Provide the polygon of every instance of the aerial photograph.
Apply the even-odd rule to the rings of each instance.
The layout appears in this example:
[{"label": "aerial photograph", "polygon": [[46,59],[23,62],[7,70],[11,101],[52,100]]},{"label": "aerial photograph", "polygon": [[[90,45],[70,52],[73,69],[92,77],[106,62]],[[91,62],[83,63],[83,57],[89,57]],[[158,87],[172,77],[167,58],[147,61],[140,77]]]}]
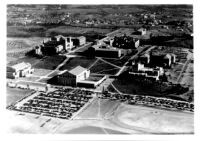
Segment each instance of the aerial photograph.
[{"label": "aerial photograph", "polygon": [[6,105],[7,123],[8,128],[6,132],[13,134],[80,134],[139,135],[147,134],[148,135],[156,134],[160,135],[194,135],[194,79],[193,38],[193,4],[6,4],[6,18],[7,33],[6,40],[7,44],[6,53]]}]

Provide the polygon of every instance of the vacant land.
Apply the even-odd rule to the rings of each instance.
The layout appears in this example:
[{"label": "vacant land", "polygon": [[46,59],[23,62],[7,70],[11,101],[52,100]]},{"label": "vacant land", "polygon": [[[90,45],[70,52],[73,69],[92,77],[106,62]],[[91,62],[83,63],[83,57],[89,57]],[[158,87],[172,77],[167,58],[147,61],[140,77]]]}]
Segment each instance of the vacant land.
[{"label": "vacant land", "polygon": [[77,57],[75,58],[71,58],[66,62],[67,63],[63,65],[60,69],[61,70],[66,70],[64,69],[70,70],[78,66],[79,65],[85,68],[88,68],[90,65],[96,61],[96,59],[90,59],[83,57]]},{"label": "vacant land", "polygon": [[31,50],[32,50],[32,48],[39,44],[41,44],[43,39],[45,38],[35,37],[31,37],[33,38],[7,38],[7,58],[8,62],[7,60],[8,64],[10,61],[14,61],[25,56],[25,54]]},{"label": "vacant land", "polygon": [[169,111],[151,108],[137,106],[133,106],[124,104],[121,104],[119,108],[117,110],[114,115],[113,122],[127,128],[132,129],[142,130],[147,132],[150,133],[180,133],[178,134],[187,133],[194,133],[194,116],[192,113],[188,113]]},{"label": "vacant land", "polygon": [[6,90],[7,90],[6,99],[6,104],[7,106],[12,104],[13,103],[14,103],[19,100],[31,94],[32,91],[33,93],[33,90],[28,90],[15,88],[11,88],[7,87]]}]

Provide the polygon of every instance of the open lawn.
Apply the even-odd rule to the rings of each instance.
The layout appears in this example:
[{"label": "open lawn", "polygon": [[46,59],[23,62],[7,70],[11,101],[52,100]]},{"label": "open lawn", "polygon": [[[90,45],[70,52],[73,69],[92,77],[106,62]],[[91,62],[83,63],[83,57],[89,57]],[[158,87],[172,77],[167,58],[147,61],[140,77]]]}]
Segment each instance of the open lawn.
[{"label": "open lawn", "polygon": [[38,78],[39,80],[39,77],[31,76],[30,77],[26,77],[18,78],[18,80],[27,81],[33,81],[33,82],[37,80]]},{"label": "open lawn", "polygon": [[38,81],[42,83],[47,83],[50,78],[44,78],[40,80]]},{"label": "open lawn", "polygon": [[100,60],[98,60],[98,61],[95,65],[90,68],[91,73],[105,74],[109,74],[113,75],[117,73],[119,70],[119,69],[111,65]]},{"label": "open lawn", "polygon": [[17,64],[22,62],[31,63],[29,64],[33,65],[39,62],[41,60],[35,57],[30,57],[26,56],[22,58],[19,58],[19,59],[9,62],[8,61],[8,65],[12,65]]},{"label": "open lawn", "polygon": [[44,76],[50,73],[51,71],[52,73],[52,70],[44,69],[34,69],[33,75],[40,76]]},{"label": "open lawn", "polygon": [[131,56],[125,56],[119,59],[107,58],[105,58],[103,59],[111,63],[120,67],[122,67],[128,60],[129,58],[130,60]]},{"label": "open lawn", "polygon": [[49,74],[48,77],[53,77],[57,75],[57,74],[61,71],[58,70],[54,71],[54,72]]},{"label": "open lawn", "polygon": [[54,70],[58,65],[64,61],[65,58],[66,60],[66,57],[64,56],[54,55],[56,56],[48,56],[40,60],[41,61],[33,66],[35,68],[41,69],[45,69]]},{"label": "open lawn", "polygon": [[6,104],[7,106],[12,104],[13,103],[14,103],[19,100],[27,96],[33,92],[33,90],[27,90],[23,89],[13,88],[7,87],[6,90],[6,94],[7,92],[6,97]]},{"label": "open lawn", "polygon": [[87,80],[92,81],[97,81],[101,80],[104,76],[92,75],[90,75],[89,78],[85,79]]},{"label": "open lawn", "polygon": [[71,58],[66,62],[67,63],[63,65],[60,69],[61,70],[66,70],[64,69],[70,70],[74,68],[79,65],[85,68],[87,68],[93,63],[97,60],[95,59],[90,59],[82,57],[74,57],[76,58]]}]

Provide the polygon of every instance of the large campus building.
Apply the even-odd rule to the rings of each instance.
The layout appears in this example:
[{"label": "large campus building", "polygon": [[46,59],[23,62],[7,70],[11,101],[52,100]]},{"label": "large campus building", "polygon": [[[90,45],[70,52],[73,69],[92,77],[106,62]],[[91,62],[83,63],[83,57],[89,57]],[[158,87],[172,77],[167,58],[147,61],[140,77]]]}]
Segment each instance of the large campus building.
[{"label": "large campus building", "polygon": [[62,72],[55,77],[56,79],[56,83],[60,85],[69,86],[87,87],[94,88],[104,81],[106,78],[106,76],[104,76],[100,78],[97,78],[99,79],[92,77],[94,78],[90,78],[90,70],[87,69],[80,66],[78,66],[69,71],[66,70]]},{"label": "large campus building", "polygon": [[136,38],[131,37],[131,36],[124,35],[119,37],[115,36],[111,42],[112,44],[110,45],[118,48],[127,49],[134,49],[138,48],[140,44],[140,40]]},{"label": "large campus building", "polygon": [[86,43],[86,38],[84,36],[76,37],[65,37],[61,35],[57,35],[59,36],[50,37],[52,38],[45,40],[44,39],[42,44],[35,47],[35,53],[38,55],[52,55],[57,54],[63,51],[66,51],[71,50],[75,47],[83,45]]},{"label": "large campus building", "polygon": [[57,76],[57,80],[59,84],[63,85],[76,86],[79,81],[84,80],[88,78],[90,74],[90,71],[80,66],[77,66],[77,67],[69,71],[67,71],[67,70],[63,72]]},{"label": "large campus building", "polygon": [[172,64],[176,62],[176,56],[173,54],[165,54],[155,53],[149,52],[151,53],[146,53],[138,57],[138,59],[134,60],[132,66],[131,71],[130,69],[129,74],[133,75],[134,76],[142,76],[146,78],[154,79],[155,80],[159,80],[160,76],[162,76],[164,74],[164,70],[163,67],[166,68],[172,67],[171,66]]},{"label": "large campus building", "polygon": [[148,67],[145,67],[145,65],[140,63],[136,63],[138,64],[133,64],[133,66],[130,72],[128,73],[135,76],[141,76],[152,79],[157,80],[159,80],[159,77],[163,75],[164,73],[164,69],[161,67],[152,68]]},{"label": "large campus building", "polygon": [[28,76],[33,73],[34,69],[33,70],[30,63],[21,62],[23,63],[16,64],[12,66],[7,66],[7,78],[13,79],[21,77],[25,77]]},{"label": "large campus building", "polygon": [[176,62],[176,58],[175,54],[159,54],[151,53],[147,53],[145,54],[144,54],[140,56],[139,56],[137,61],[139,62],[147,65],[148,64],[152,66],[167,67],[171,67],[172,64]]},{"label": "large campus building", "polygon": [[105,45],[93,45],[94,52],[95,56],[100,57],[115,58],[120,58],[123,54],[123,49],[116,48],[109,45],[103,44]]}]

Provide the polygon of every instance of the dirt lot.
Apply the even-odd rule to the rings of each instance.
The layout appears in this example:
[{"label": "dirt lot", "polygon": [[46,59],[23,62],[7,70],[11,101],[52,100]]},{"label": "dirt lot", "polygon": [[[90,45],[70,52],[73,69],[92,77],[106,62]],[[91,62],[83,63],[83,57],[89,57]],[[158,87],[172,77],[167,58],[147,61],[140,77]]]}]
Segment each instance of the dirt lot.
[{"label": "dirt lot", "polygon": [[[108,100],[104,99],[95,99],[95,101],[94,101],[85,109],[74,118],[77,119],[100,119],[111,114],[116,108],[119,104],[119,102],[115,101]],[[100,111],[100,112],[97,111],[101,110]]]},{"label": "dirt lot", "polygon": [[117,111],[115,113],[113,120],[113,122],[120,125],[124,127],[141,130],[146,131],[150,133],[194,133],[194,115],[191,113],[176,112],[157,109],[144,107],[134,106],[123,104],[121,104]]}]

